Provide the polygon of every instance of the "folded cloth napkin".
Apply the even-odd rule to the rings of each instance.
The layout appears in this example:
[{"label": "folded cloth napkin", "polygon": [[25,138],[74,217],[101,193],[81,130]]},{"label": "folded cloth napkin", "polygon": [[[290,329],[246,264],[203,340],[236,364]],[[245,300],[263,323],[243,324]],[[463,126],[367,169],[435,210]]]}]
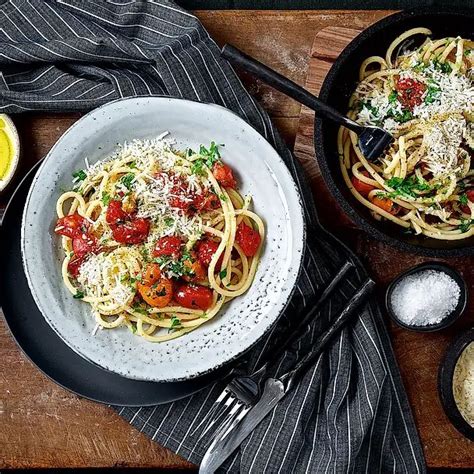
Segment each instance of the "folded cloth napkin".
[{"label": "folded cloth napkin", "polygon": [[[279,331],[285,331],[314,300],[314,295],[327,283],[329,278],[348,258],[357,264],[357,260],[320,227],[310,191],[301,171],[265,113],[246,91],[229,65],[219,57],[219,49],[196,18],[169,1],[12,0],[0,2],[0,110],[11,113],[33,110],[62,111],[86,111],[116,98],[151,94],[172,96],[220,104],[236,112],[265,136],[283,157],[302,193],[309,232],[303,267],[296,289],[287,309],[272,334],[251,351],[240,366],[245,370],[257,364],[269,341]],[[425,472],[423,454],[383,320],[376,303],[371,301],[352,324],[346,327],[293,390],[258,427],[222,469],[231,472],[366,472]],[[198,465],[210,438],[199,441],[193,432],[223,387],[217,384],[188,398],[161,406],[137,408],[113,407],[131,424],[158,442]],[[360,267],[324,308],[302,344],[284,355],[278,368],[279,373],[290,365],[298,350],[303,352],[345,301],[364,276]]]}]

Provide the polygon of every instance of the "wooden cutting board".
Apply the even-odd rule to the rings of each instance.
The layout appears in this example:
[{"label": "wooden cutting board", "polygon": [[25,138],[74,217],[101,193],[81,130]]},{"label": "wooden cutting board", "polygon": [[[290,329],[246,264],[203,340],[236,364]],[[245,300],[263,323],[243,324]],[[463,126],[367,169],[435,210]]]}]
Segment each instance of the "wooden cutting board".
[{"label": "wooden cutting board", "polygon": [[[452,327],[437,333],[417,333],[401,329],[389,322],[391,337],[397,359],[429,466],[446,467],[474,467],[474,444],[465,438],[455,430],[444,413],[438,396],[437,385],[437,376],[439,365],[448,345],[458,333],[473,325],[474,321],[474,281],[473,258],[457,258],[444,261],[459,270],[467,281],[471,291],[471,300],[463,317]],[[302,164],[309,178],[322,223],[336,235],[348,244],[363,261],[376,282],[381,304],[387,284],[398,274],[406,269],[429,259],[412,254],[403,253],[371,238],[360,230],[348,219],[330,194],[323,180],[315,157],[313,137],[314,113],[302,105],[294,150],[295,154]],[[317,95],[326,75],[336,58],[352,39],[359,34],[361,30],[342,27],[325,27],[316,36],[311,49],[305,88]]]}]

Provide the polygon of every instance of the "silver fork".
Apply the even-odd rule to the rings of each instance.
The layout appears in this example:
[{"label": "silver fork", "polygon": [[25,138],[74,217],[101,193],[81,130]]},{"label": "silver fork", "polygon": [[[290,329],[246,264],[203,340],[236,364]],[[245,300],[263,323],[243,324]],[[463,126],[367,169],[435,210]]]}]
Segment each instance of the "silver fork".
[{"label": "silver fork", "polygon": [[260,396],[260,383],[271,367],[280,357],[301,335],[303,328],[307,328],[312,319],[319,311],[321,307],[350,269],[354,267],[353,262],[347,261],[340,269],[332,279],[311,308],[301,320],[290,336],[286,341],[275,340],[270,349],[265,352],[269,355],[259,369],[248,375],[234,377],[227,385],[216,400],[207,414],[193,431],[192,436],[203,426],[207,424],[206,428],[200,433],[198,441],[213,429],[217,431],[235,417],[237,413],[243,417]]}]

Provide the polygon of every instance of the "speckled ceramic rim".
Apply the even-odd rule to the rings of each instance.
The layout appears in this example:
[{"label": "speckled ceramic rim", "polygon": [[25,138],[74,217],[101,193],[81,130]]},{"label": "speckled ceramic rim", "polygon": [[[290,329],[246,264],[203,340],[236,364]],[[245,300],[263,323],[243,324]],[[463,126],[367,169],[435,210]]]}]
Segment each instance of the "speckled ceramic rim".
[{"label": "speckled ceramic rim", "polygon": [[[73,125],[53,147],[38,171],[33,181],[26,203],[22,226],[22,252],[25,271],[31,291],[36,303],[50,325],[69,346],[83,357],[100,366],[129,378],[162,382],[187,380],[205,374],[222,366],[242,355],[260,340],[270,329],[285,309],[294,290],[297,279],[300,273],[305,239],[306,239],[304,218],[301,198],[296,185],[282,159],[261,135],[238,116],[225,108],[212,104],[205,104],[178,99],[162,97],[147,97],[121,99],[107,104],[86,115]],[[263,287],[255,293],[254,299],[259,302],[259,308],[264,308],[264,314],[259,321],[259,330],[252,324],[252,330],[236,335],[237,339],[231,344],[226,344],[225,348],[208,360],[204,358],[204,353],[194,353],[200,356],[199,363],[188,364],[184,367],[178,364],[178,368],[174,367],[161,372],[155,367],[141,371],[141,367],[137,370],[138,361],[126,367],[96,354],[97,348],[93,350],[90,344],[86,355],[80,343],[73,343],[74,336],[64,336],[62,325],[55,316],[55,322],[50,318],[51,304],[55,304],[54,294],[51,290],[51,283],[47,283],[48,291],[52,295],[49,301],[42,291],[38,292],[37,287],[38,280],[44,277],[45,270],[41,269],[42,274],[40,278],[34,264],[28,256],[31,251],[29,246],[25,244],[27,234],[31,240],[32,234],[26,230],[38,219],[33,219],[34,209],[38,200],[44,197],[35,190],[39,179],[43,173],[52,172],[52,168],[48,164],[54,154],[61,150],[59,146],[68,135],[75,132],[78,127],[84,128],[84,122],[91,126],[92,117],[97,118],[112,113],[118,108],[123,107],[127,101],[140,103],[140,107],[144,108],[147,103],[156,101],[155,106],[172,103],[177,107],[199,108],[202,118],[208,115],[217,114],[223,121],[227,115],[229,123],[235,123],[234,134],[244,133],[246,143],[254,143],[255,149],[265,150],[265,159],[261,165],[267,168],[274,181],[279,173],[282,178],[284,175],[285,189],[279,189],[280,197],[284,196],[286,206],[290,201],[292,212],[280,208],[277,213],[272,201],[272,208],[267,208],[268,213],[273,208],[272,215],[285,216],[284,220],[288,221],[290,232],[287,242],[291,249],[291,260],[285,262],[290,265],[288,274],[279,274],[281,290],[277,299],[270,293],[267,299],[262,299],[260,294],[265,288]],[[210,323],[184,337],[162,344],[150,344],[154,347],[167,346],[168,350],[174,351],[178,348],[175,344],[186,344],[188,353],[196,346],[204,344],[197,339],[197,334],[202,341],[201,331],[207,329],[207,338],[211,337],[211,331],[216,339],[224,327],[218,318]],[[241,314],[239,323],[242,328],[249,325],[257,314],[254,310],[245,318],[245,312]],[[114,351],[118,351],[117,341],[107,343],[102,340],[103,345],[109,344]],[[61,277],[56,270],[53,276],[46,275],[48,281]],[[171,128],[164,119],[160,129],[166,130]],[[122,361],[130,359],[123,355],[126,350],[124,346],[121,357]],[[246,301],[247,306],[249,299],[246,294],[241,297],[241,301]],[[155,358],[161,351],[150,349]],[[266,249],[270,251],[272,243],[268,241]],[[37,265],[41,265],[37,255],[34,259]],[[77,309],[70,309],[69,313],[75,314]],[[132,138],[125,136],[122,141]],[[133,343],[132,350],[136,351],[136,347]],[[87,151],[80,154],[88,156]],[[60,167],[60,174],[65,172]],[[126,105],[128,111],[132,106]],[[167,117],[163,113],[159,117]],[[194,128],[199,129],[201,123]],[[262,218],[270,218],[268,214]],[[37,274],[35,278],[31,278],[33,274]],[[44,198],[51,199],[51,195]],[[85,324],[91,324],[88,320]],[[56,161],[54,167],[58,166]],[[167,361],[169,356],[165,356]],[[273,174],[278,170],[277,174]],[[271,187],[267,190],[271,191]]]},{"label": "speckled ceramic rim", "polygon": [[[468,291],[466,283],[460,273],[447,265],[435,262],[427,262],[416,266],[402,273],[393,280],[386,290],[385,303],[387,311],[392,320],[398,325],[406,329],[417,332],[434,332],[446,328],[455,322],[462,314],[466,306],[468,298]],[[401,321],[396,315],[391,304],[391,295],[396,285],[404,278],[412,274],[420,272],[426,270],[433,270],[442,272],[453,278],[459,286],[460,290],[460,295],[458,303],[453,312],[440,322],[434,325],[420,326],[409,325]]]},{"label": "speckled ceramic rim", "polygon": [[[394,229],[391,233],[388,225],[378,225],[352,196],[343,192],[342,178],[338,164],[335,170],[332,164],[334,160],[338,162],[336,138],[329,128],[333,125],[316,117],[315,121],[314,138],[316,155],[324,181],[335,199],[349,217],[370,236],[398,248],[403,251],[411,252],[430,257],[440,258],[454,256],[474,255],[474,236],[459,244],[439,241],[430,246],[411,241],[400,231],[399,235]],[[448,7],[436,8],[431,7],[413,9],[394,14],[384,18],[363,31],[345,48],[333,64],[325,78],[319,95],[320,99],[338,107],[330,98],[336,96],[345,103],[339,105],[340,111],[344,111],[349,98],[345,99],[347,88],[353,89],[352,82],[341,72],[352,63],[352,70],[357,71],[360,65],[366,56],[362,57],[360,49],[372,47],[372,52],[377,49],[379,43],[374,43],[374,37],[381,37],[387,46],[392,39],[397,35],[396,30],[401,27],[405,29],[416,25],[404,26],[415,19],[417,20],[416,26],[424,26],[431,27],[430,23],[434,23],[437,17],[439,22],[445,20],[446,28],[454,28],[457,20],[474,21],[474,10],[452,9]]]},{"label": "speckled ceramic rim", "polygon": [[7,180],[0,181],[0,194],[8,188],[17,170],[19,162],[20,154],[20,142],[18,132],[13,122],[9,116],[5,114],[0,114],[0,119],[4,121],[6,126],[9,130],[11,132],[10,137],[13,140],[15,148],[15,153],[12,159],[12,163],[10,166],[9,174]]},{"label": "speckled ceramic rim", "polygon": [[474,341],[474,327],[459,335],[448,348],[439,368],[438,377],[438,390],[444,411],[455,428],[470,440],[474,442],[474,428],[468,424],[461,414],[454,399],[452,386],[455,367],[460,356],[464,350],[470,343]]}]

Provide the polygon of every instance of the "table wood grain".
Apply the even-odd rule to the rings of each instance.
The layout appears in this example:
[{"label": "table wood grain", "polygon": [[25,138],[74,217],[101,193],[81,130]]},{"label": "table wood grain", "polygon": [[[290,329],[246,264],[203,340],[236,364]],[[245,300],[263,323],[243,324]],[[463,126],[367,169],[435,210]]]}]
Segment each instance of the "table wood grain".
[{"label": "table wood grain", "polygon": [[[57,386],[38,371],[17,348],[2,320],[0,322],[0,468],[105,467],[148,467],[193,470],[194,466],[139,433],[107,407],[82,399]],[[197,15],[220,45],[229,41],[301,84],[305,82],[312,43],[316,33],[329,26],[363,28],[390,13],[386,11],[197,11]],[[464,319],[451,330],[440,334],[420,335],[391,328],[394,345],[422,439],[428,464],[432,467],[473,467],[472,444],[470,457],[459,456],[459,436],[447,424],[438,402],[435,384],[435,366],[452,336],[468,322]],[[322,217],[334,232],[343,237],[361,257],[379,284],[381,290],[402,269],[421,260],[416,256],[406,256],[370,239],[345,224],[343,220],[329,222],[328,213],[323,212]],[[79,114],[28,114],[13,117],[19,130],[22,147],[21,167],[18,178],[46,153],[62,133],[79,118]],[[243,81],[250,91],[269,112],[290,147],[294,145],[300,113],[300,105],[242,73]],[[461,270],[470,283],[474,281],[471,259],[450,261]],[[319,204],[329,202],[320,184],[314,180],[313,187]],[[4,195],[0,201],[0,208],[7,201]]]}]

